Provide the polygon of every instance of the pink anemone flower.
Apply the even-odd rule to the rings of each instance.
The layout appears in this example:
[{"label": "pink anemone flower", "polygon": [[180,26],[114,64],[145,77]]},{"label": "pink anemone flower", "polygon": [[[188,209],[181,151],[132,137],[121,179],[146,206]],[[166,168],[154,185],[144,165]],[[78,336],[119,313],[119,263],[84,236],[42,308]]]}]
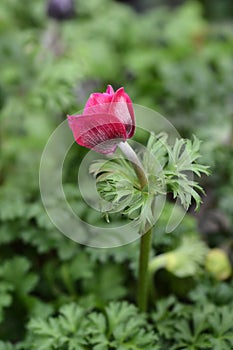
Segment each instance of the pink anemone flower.
[{"label": "pink anemone flower", "polygon": [[93,150],[99,153],[106,154],[114,153],[118,144],[125,141],[133,136],[135,131],[135,123],[134,112],[131,99],[124,91],[123,87],[119,88],[115,93],[111,85],[108,85],[106,92],[102,93],[92,93],[89,98],[85,106],[82,114],[68,116],[68,122],[74,136],[75,141],[80,145]]}]

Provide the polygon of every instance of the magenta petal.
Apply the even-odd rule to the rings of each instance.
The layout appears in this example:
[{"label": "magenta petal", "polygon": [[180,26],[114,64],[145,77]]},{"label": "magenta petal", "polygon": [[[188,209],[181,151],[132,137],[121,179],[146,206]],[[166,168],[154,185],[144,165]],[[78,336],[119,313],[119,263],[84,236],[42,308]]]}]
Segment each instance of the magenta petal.
[{"label": "magenta petal", "polygon": [[134,113],[133,109],[132,102],[129,96],[124,92],[124,88],[122,87],[116,91],[112,99],[111,105],[110,112],[119,118],[123,124],[125,124],[127,134],[127,138],[129,138],[133,136],[135,131],[135,122]]},{"label": "magenta petal", "polygon": [[84,108],[83,114],[97,114],[106,113],[109,111],[110,105],[112,99],[112,95],[111,95],[107,93],[95,93],[91,94]]},{"label": "magenta petal", "polygon": [[114,152],[119,142],[126,140],[126,132],[125,127],[122,123],[118,118],[111,114],[95,114],[91,115],[86,115],[68,116],[69,125],[73,133],[75,139],[78,144],[87,148],[92,149],[100,153],[106,154]]},{"label": "magenta petal", "polygon": [[113,153],[119,143],[133,136],[135,131],[135,122],[132,102],[129,96],[124,92],[124,88],[120,88],[115,92],[111,85],[108,85],[105,93],[92,93],[89,98],[85,106],[83,114],[72,116],[68,116],[69,125],[72,130],[77,143],[83,146],[94,150],[100,153]]},{"label": "magenta petal", "polygon": [[113,95],[114,94],[114,90],[112,86],[110,85],[108,85],[106,91],[107,94]]}]

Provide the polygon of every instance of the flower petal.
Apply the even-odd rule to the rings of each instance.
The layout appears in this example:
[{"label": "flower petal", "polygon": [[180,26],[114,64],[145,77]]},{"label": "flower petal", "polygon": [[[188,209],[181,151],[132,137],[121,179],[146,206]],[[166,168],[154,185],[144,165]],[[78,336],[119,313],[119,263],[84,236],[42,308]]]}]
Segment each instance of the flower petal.
[{"label": "flower petal", "polygon": [[95,114],[108,113],[108,112],[110,108],[110,104],[113,97],[113,96],[108,93],[92,93],[89,98],[84,108],[83,114],[85,115],[90,114]]},{"label": "flower petal", "polygon": [[112,86],[110,85],[108,85],[106,91],[107,94],[113,95],[114,94],[114,90]]},{"label": "flower petal", "polygon": [[119,118],[126,128],[127,138],[129,138],[133,136],[135,131],[135,121],[133,108],[131,98],[124,92],[124,88],[122,87],[116,91],[112,99],[110,111],[110,113],[115,115],[115,116]]},{"label": "flower petal", "polygon": [[80,115],[68,116],[69,125],[73,133],[75,139],[78,144],[87,148],[92,149],[97,152],[105,154],[112,153],[114,152],[119,142],[127,140],[126,130],[124,125],[118,118],[111,114],[95,114],[91,115]]}]

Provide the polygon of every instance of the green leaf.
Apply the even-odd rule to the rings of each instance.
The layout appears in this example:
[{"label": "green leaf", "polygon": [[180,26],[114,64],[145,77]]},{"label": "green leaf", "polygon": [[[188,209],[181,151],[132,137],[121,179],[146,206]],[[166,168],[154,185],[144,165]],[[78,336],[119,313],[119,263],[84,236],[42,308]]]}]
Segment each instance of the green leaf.
[{"label": "green leaf", "polygon": [[[194,179],[194,175],[201,176],[202,173],[209,175],[208,167],[197,162],[200,157],[199,148],[200,150],[200,141],[194,136],[193,141],[184,139],[176,139],[174,145],[170,146],[167,141],[167,134],[160,134],[157,138],[153,135],[150,136],[148,143],[148,148],[151,153],[151,157],[154,157],[160,165],[160,172],[156,175],[160,177],[161,184],[165,182],[168,190],[173,193],[173,197],[180,199],[181,203],[187,210],[190,205],[193,197],[196,203],[196,209],[198,208],[201,202],[201,198],[197,190],[202,193],[204,192],[202,189]],[[144,165],[147,171],[153,171],[150,164],[151,164],[152,160],[144,159]],[[163,152],[160,152],[162,148]]]},{"label": "green leaf", "polygon": [[55,317],[51,317],[46,320],[39,318],[31,320],[28,325],[29,332],[27,343],[34,349],[42,350],[49,349],[60,349],[64,346],[68,346],[70,350],[86,350],[85,343],[86,345],[85,336],[87,332],[85,325],[86,323],[84,316],[86,312],[81,308],[74,304],[70,304],[68,305],[64,305],[60,310],[60,314],[57,318]]},{"label": "green leaf", "polygon": [[19,256],[15,256],[15,257],[11,259],[4,262],[0,268],[0,276],[6,281],[12,284],[14,288],[15,292],[22,296],[25,296],[33,290],[36,285],[38,281],[38,276],[30,271],[31,264],[28,259]]},{"label": "green leaf", "polygon": [[16,347],[12,344],[10,342],[6,342],[0,341],[0,350],[15,350],[18,348]]},{"label": "green leaf", "polygon": [[112,264],[112,265],[106,264],[108,265],[99,266],[97,265],[96,269],[93,274],[92,278],[86,279],[83,282],[84,290],[89,294],[94,294],[96,300],[96,304],[103,306],[106,301],[119,299],[125,296],[127,291],[124,285],[125,280],[125,276],[123,275],[121,266]]},{"label": "green leaf", "polygon": [[12,283],[11,285],[10,283],[3,281],[1,281],[0,288],[0,322],[3,320],[4,316],[4,308],[5,308],[11,305],[12,301],[12,298],[11,293],[13,289]]},{"label": "green leaf", "polygon": [[150,350],[152,349],[159,350],[157,343],[157,337],[147,322],[145,315],[140,314],[136,307],[125,302],[119,303],[113,302],[102,312],[88,312],[74,303],[63,306],[60,310],[59,315],[55,317],[51,317],[46,320],[39,318],[31,320],[28,325],[28,329],[27,342],[28,348],[42,350],[48,349],[58,350],[65,348],[72,350],[77,350],[96,349],[94,350],[123,349],[127,350],[140,349]]}]

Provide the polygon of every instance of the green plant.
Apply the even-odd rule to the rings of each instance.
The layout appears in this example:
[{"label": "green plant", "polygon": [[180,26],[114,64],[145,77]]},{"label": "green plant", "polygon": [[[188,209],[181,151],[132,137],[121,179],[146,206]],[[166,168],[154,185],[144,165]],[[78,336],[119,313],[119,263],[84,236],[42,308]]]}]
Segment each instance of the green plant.
[{"label": "green plant", "polygon": [[31,320],[28,326],[29,333],[27,343],[27,348],[40,350],[45,349],[60,349],[64,347],[75,350],[92,348],[97,350],[118,349],[126,349],[130,350],[135,349],[159,349],[156,344],[157,342],[157,337],[151,329],[144,316],[139,314],[135,306],[125,303],[112,303],[107,306],[103,312],[95,311],[89,312],[74,304],[65,305],[61,308],[57,317],[51,317],[47,320],[39,319],[35,319]]},{"label": "green plant", "polygon": [[[174,198],[179,198],[182,204],[187,210],[190,205],[192,197],[196,202],[196,209],[201,201],[201,197],[196,190],[202,191],[202,188],[192,179],[193,173],[200,177],[202,173],[208,175],[208,167],[198,164],[200,143],[198,139],[194,138],[193,144],[190,140],[176,140],[174,145],[170,146],[167,141],[167,134],[162,134],[157,136],[151,135],[148,141],[146,150],[142,157],[142,162],[127,143],[122,143],[118,146],[126,158],[126,160],[121,157],[106,162],[106,160],[99,161],[91,165],[90,172],[94,174],[96,178],[97,188],[102,198],[113,205],[109,212],[119,211],[124,215],[130,219],[134,219],[135,223],[135,230],[137,229],[141,237],[139,265],[138,300],[139,308],[145,312],[147,306],[148,280],[148,270],[151,241],[152,228],[154,225],[156,197],[161,194],[166,194],[166,191],[171,192]],[[129,160],[134,166],[130,167]]]},{"label": "green plant", "polygon": [[[190,210],[175,230],[168,234],[163,232],[173,212],[173,199],[169,198],[153,232],[151,258],[173,254],[179,258],[181,253],[187,263],[188,251],[196,247],[201,249],[190,255],[187,266],[170,265],[169,272],[165,266],[154,273],[153,282],[156,287],[151,296],[145,326],[148,330],[152,327],[157,339],[151,350],[157,346],[164,350],[178,346],[191,349],[216,348],[225,350],[230,347],[232,334],[231,321],[225,310],[232,311],[232,274],[223,283],[208,273],[203,265],[203,240],[208,247],[222,249],[232,262],[233,251],[232,238],[232,85],[232,24],[224,20],[219,23],[205,19],[199,2],[186,2],[172,10],[160,7],[138,14],[128,6],[115,1],[97,0],[75,0],[77,17],[56,27],[46,18],[45,0],[30,1],[2,0],[0,4],[0,65],[1,73],[0,96],[0,312],[0,350],[26,349],[25,337],[34,337],[34,330],[25,330],[28,320],[42,318],[46,322],[51,317],[57,320],[60,307],[73,303],[87,315],[95,312],[106,320],[105,311],[109,301],[119,302],[127,308],[123,301],[134,302],[138,274],[139,240],[121,248],[97,249],[78,245],[62,235],[50,221],[42,205],[38,185],[38,171],[42,151],[50,135],[68,112],[74,114],[83,106],[87,95],[95,90],[101,91],[109,81],[116,89],[123,85],[130,94],[133,101],[160,111],[175,125],[182,137],[189,138],[194,134],[204,142],[200,146],[203,163],[211,165],[212,177],[201,177],[201,185],[205,190],[204,204],[197,214]],[[77,189],[74,169],[78,166],[86,152],[73,146],[65,159],[63,172],[64,190],[68,202],[84,221],[101,226],[105,220],[99,213],[87,207]],[[200,321],[200,333],[194,326],[193,314],[197,319],[206,320],[207,330]],[[174,217],[182,217],[184,213],[182,207],[176,206]],[[54,193],[53,198],[59,210],[63,210],[59,197]],[[186,335],[174,326],[185,321]],[[135,135],[137,141],[146,143],[144,136],[139,133]],[[209,345],[200,345],[206,336]],[[226,321],[225,332],[222,328],[223,316]],[[185,276],[190,266],[193,274]],[[216,326],[211,326],[210,319],[215,319]],[[133,317],[141,317],[136,311]],[[122,220],[120,214],[115,220]]]}]

